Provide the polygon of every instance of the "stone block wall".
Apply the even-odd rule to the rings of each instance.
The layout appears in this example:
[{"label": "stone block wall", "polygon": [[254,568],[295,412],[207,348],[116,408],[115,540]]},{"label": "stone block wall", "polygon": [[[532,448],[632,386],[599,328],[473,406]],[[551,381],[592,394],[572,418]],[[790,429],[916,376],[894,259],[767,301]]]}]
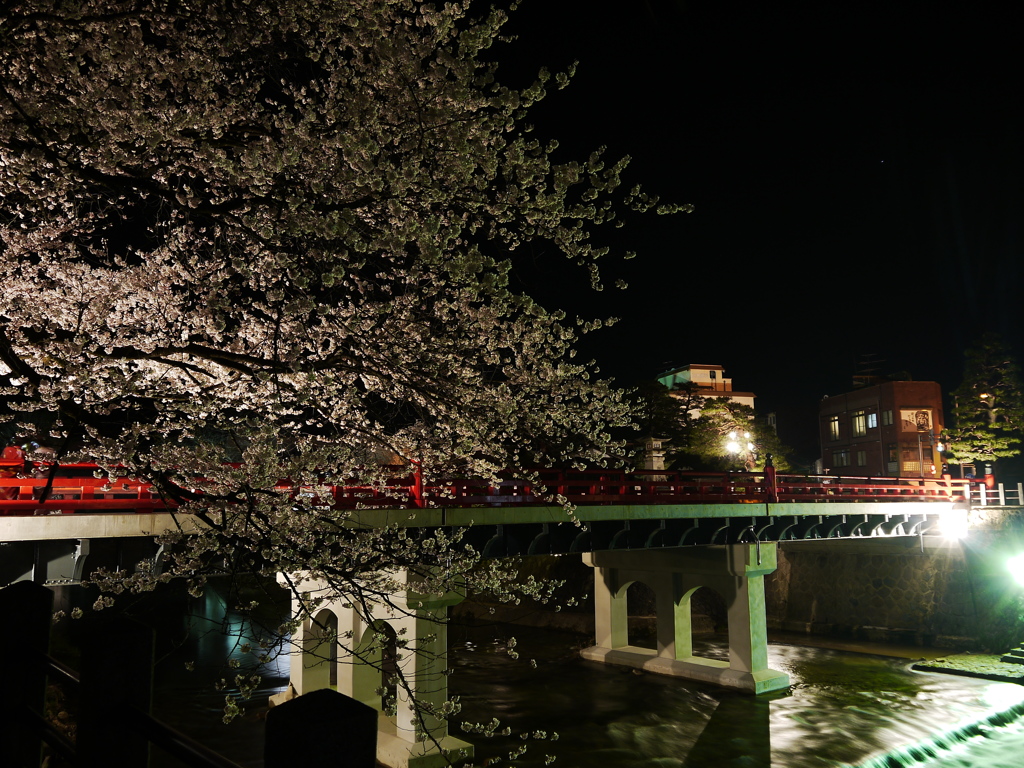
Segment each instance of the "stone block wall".
[{"label": "stone block wall", "polygon": [[779,570],[766,578],[766,604],[771,629],[851,636],[869,640],[910,643],[941,647],[975,647],[1000,646],[1021,629],[1020,592],[1002,570],[1003,561],[1001,541],[983,536],[968,544],[929,541],[923,551],[917,539],[787,542],[779,545]]}]

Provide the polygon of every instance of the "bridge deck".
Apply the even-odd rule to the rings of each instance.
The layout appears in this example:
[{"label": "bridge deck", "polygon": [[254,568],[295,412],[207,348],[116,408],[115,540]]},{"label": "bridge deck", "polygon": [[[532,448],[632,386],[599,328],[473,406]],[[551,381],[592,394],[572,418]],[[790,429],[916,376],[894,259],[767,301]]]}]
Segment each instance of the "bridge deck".
[{"label": "bridge deck", "polygon": [[[965,481],[916,478],[862,478],[778,475],[771,469],[761,473],[716,473],[535,470],[533,480],[508,479],[492,485],[480,480],[456,479],[426,484],[418,474],[399,478],[384,486],[331,486],[313,491],[281,481],[278,488],[285,497],[314,492],[313,502],[348,512],[351,527],[373,528],[391,525],[420,528],[450,527],[472,529],[466,540],[488,551],[584,551],[600,545],[625,548],[815,538],[914,535],[933,529],[938,518],[968,497],[970,487]],[[97,464],[63,465],[52,482],[46,465],[18,465],[15,456],[0,481],[0,542],[64,539],[146,537],[197,523],[187,515],[171,515],[177,504],[161,497],[153,485],[128,478],[109,480],[95,477]],[[549,503],[555,496],[573,506],[578,527],[562,505]],[[198,478],[194,490],[202,491],[202,478]]]},{"label": "bridge deck", "polygon": [[[872,528],[894,521],[918,525],[927,519],[935,520],[962,504],[946,501],[864,501],[819,503],[808,502],[748,504],[722,503],[608,505],[583,505],[575,508],[574,517],[587,527],[604,524],[620,529],[631,524],[667,528],[670,523],[691,523],[690,528],[712,528],[715,521],[758,528],[792,526],[804,522],[825,523],[829,521],[870,523]],[[169,530],[194,531],[199,523],[191,516],[162,511],[55,514],[36,516],[0,516],[0,541],[23,541],[86,538],[138,537],[155,536]],[[350,512],[349,525],[358,528],[378,528],[388,526],[424,528],[477,528],[561,526],[569,533],[577,530],[562,506],[530,506],[447,507],[422,509],[390,508],[355,510]],[[823,537],[824,527],[815,537]]]}]

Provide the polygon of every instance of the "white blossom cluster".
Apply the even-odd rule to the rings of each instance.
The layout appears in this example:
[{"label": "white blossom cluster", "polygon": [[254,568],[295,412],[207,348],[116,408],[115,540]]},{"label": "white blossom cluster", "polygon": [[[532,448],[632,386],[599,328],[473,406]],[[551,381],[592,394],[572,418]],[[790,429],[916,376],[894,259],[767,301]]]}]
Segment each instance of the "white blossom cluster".
[{"label": "white blossom cluster", "polygon": [[[452,536],[393,528],[355,532],[324,497],[326,485],[381,482],[419,462],[426,480],[454,473],[490,477],[503,467],[599,463],[618,453],[608,429],[629,419],[618,392],[572,358],[575,336],[601,324],[570,322],[511,288],[509,274],[520,247],[530,242],[590,269],[604,250],[591,243],[593,227],[617,222],[617,208],[652,209],[658,202],[638,190],[618,192],[625,161],[607,162],[598,151],[584,161],[552,161],[557,144],[533,139],[526,114],[554,82],[544,70],[525,90],[503,87],[488,56],[506,18],[501,9],[473,19],[465,2],[431,5],[411,0],[79,0],[18,0],[0,7],[0,390],[18,429],[47,439],[60,460],[89,459],[146,480],[211,526],[203,535],[180,537],[170,569],[200,589],[207,574],[233,568],[310,573],[358,601],[388,593],[392,569],[426,564],[421,591],[442,594],[457,580],[475,578],[509,596],[496,569],[473,570],[478,555]],[[281,480],[313,490],[295,499],[280,487]],[[128,589],[147,587],[137,574]]]}]

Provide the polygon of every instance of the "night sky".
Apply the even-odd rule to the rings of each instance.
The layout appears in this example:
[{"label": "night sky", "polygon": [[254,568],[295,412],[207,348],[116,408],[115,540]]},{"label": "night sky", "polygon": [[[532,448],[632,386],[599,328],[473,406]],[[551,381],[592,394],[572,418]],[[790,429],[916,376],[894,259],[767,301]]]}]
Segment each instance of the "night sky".
[{"label": "night sky", "polygon": [[606,275],[628,279],[629,291],[588,292],[585,279],[547,253],[533,251],[520,257],[519,278],[542,302],[588,316],[619,315],[623,322],[584,341],[582,350],[597,359],[603,371],[626,384],[684,363],[722,364],[737,388],[756,392],[759,412],[777,411],[783,440],[799,445],[815,442],[817,403],[823,395],[847,391],[860,360],[871,357],[879,373],[907,372],[916,380],[938,380],[948,392],[960,382],[964,349],[986,330],[998,331],[1024,353],[1019,258],[1022,217],[1021,99],[1019,49],[1014,18],[973,3],[787,3],[657,0],[612,3],[575,0],[526,0],[509,25],[520,39],[498,53],[501,79],[517,85],[541,64],[555,70],[579,59],[578,75],[568,90],[552,92],[534,117],[538,136],[558,138],[569,158],[607,144],[609,157],[633,156],[627,183],[640,182],[664,199],[696,206],[689,216],[632,218],[613,243],[639,251],[637,260],[604,264]]}]

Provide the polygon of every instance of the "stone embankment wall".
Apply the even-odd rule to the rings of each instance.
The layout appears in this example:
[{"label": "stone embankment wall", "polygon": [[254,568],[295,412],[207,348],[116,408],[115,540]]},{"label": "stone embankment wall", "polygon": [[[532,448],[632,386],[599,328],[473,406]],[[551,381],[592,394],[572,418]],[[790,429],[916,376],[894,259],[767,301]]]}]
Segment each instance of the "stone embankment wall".
[{"label": "stone embankment wall", "polygon": [[915,541],[901,551],[891,544],[883,547],[867,543],[834,542],[787,544],[779,548],[779,571],[766,578],[766,598],[770,628],[791,631],[853,636],[861,639],[952,647],[971,645],[975,640],[980,618],[977,591],[967,558],[959,547],[919,550]]},{"label": "stone embankment wall", "polygon": [[1017,550],[1024,551],[1019,514],[996,510],[973,516],[974,530],[963,541],[945,541],[930,537],[922,541],[913,538],[794,542],[779,544],[778,571],[766,578],[766,602],[770,628],[949,648],[970,647],[998,649],[1017,643],[1024,634],[1022,591],[1006,568],[1006,562]]},{"label": "stone embankment wall", "polygon": [[497,602],[485,596],[473,596],[450,609],[449,613],[454,621],[465,620],[519,624],[593,635],[594,615],[592,599],[593,585],[593,569],[584,565],[579,555],[526,557],[514,565],[521,579],[531,576],[538,581],[546,583],[554,581],[563,583],[556,591],[555,601],[542,605],[528,599],[519,604]]}]

